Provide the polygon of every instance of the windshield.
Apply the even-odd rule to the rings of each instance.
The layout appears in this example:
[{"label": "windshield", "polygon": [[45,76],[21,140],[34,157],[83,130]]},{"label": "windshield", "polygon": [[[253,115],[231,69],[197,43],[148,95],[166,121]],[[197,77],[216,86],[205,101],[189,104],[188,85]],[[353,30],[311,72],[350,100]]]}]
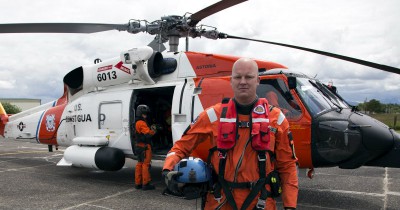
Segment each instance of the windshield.
[{"label": "windshield", "polygon": [[347,104],[338,97],[322,84],[314,80],[310,80],[309,78],[297,78],[297,86],[296,88],[305,105],[306,105],[312,116],[315,116],[324,111],[329,110],[336,108],[342,109],[343,108],[348,108]]},{"label": "windshield", "polygon": [[309,81],[318,88],[324,95],[326,97],[339,108],[349,108],[349,105],[337,94],[336,90],[329,88],[329,86],[323,84],[317,81]]}]

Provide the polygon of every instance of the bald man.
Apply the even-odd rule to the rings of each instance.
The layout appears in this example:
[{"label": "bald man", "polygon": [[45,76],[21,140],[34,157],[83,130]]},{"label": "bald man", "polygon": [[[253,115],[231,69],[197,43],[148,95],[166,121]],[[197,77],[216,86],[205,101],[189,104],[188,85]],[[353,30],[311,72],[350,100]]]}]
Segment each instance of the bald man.
[{"label": "bald man", "polygon": [[204,201],[204,209],[276,209],[275,197],[282,193],[283,204],[285,209],[295,209],[297,204],[298,184],[296,165],[297,160],[293,148],[293,142],[289,136],[289,124],[285,117],[279,109],[268,105],[268,101],[264,98],[257,98],[256,89],[260,82],[257,63],[253,60],[248,58],[240,58],[234,63],[231,78],[231,84],[235,97],[223,101],[203,111],[198,118],[174,145],[167,155],[163,169],[163,173],[167,187],[170,187],[177,172],[172,169],[181,159],[189,156],[195,147],[203,141],[211,141],[212,145],[209,156],[210,164],[213,170],[213,186],[210,186]]}]

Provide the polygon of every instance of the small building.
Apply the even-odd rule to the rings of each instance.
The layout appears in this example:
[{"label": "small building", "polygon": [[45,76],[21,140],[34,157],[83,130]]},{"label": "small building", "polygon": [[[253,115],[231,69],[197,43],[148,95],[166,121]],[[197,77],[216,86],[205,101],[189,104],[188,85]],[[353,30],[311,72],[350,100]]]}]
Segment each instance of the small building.
[{"label": "small building", "polygon": [[0,102],[5,103],[3,102],[7,102],[18,107],[23,111],[36,107],[40,105],[41,105],[41,99],[37,99],[21,98],[0,98]]}]

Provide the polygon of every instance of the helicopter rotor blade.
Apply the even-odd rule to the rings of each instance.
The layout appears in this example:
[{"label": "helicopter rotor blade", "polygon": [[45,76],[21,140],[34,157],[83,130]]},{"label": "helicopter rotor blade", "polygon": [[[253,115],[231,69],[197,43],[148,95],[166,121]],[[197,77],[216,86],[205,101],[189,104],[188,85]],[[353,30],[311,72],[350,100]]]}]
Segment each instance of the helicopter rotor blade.
[{"label": "helicopter rotor blade", "polygon": [[205,18],[209,16],[225,9],[243,2],[248,1],[246,0],[223,0],[219,2],[218,2],[203,9],[191,15],[191,20],[189,24],[189,26],[194,26],[200,21]]},{"label": "helicopter rotor blade", "polygon": [[308,48],[292,45],[262,40],[239,37],[221,33],[218,38],[224,38],[239,39],[253,41],[264,43],[292,48],[310,52],[335,58],[351,62],[370,67],[393,73],[400,74],[400,69],[390,66],[380,64],[367,61],[359,59],[341,55],[327,52]]},{"label": "helicopter rotor blade", "polygon": [[125,31],[129,28],[127,24],[111,24],[89,23],[16,23],[12,24],[0,24],[0,33],[92,33],[113,30]]}]

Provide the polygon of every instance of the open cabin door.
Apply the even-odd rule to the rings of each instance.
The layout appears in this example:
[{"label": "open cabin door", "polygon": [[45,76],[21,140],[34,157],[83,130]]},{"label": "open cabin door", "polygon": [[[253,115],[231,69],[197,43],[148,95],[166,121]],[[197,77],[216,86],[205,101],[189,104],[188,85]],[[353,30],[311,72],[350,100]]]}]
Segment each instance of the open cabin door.
[{"label": "open cabin door", "polygon": [[152,143],[153,159],[163,159],[172,146],[171,118],[172,99],[174,94],[175,86],[165,86],[156,88],[138,89],[134,90],[131,97],[129,118],[130,124],[130,132],[132,151],[134,152],[136,142],[135,127],[135,122],[139,116],[136,116],[136,108],[140,105],[147,105],[150,109],[150,113],[147,118],[147,122],[148,126],[155,125],[157,128],[157,132],[152,138]]}]

